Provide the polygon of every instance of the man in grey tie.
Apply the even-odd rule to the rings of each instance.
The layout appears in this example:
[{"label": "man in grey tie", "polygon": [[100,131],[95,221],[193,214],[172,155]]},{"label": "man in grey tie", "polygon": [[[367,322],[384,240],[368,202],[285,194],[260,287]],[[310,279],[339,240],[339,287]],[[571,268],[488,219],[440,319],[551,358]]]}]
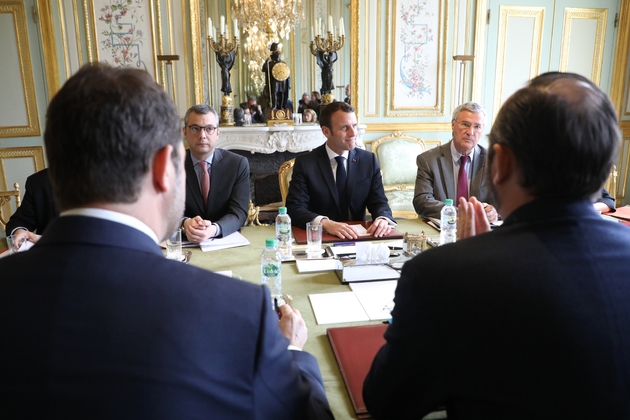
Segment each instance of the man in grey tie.
[{"label": "man in grey tie", "polygon": [[452,116],[452,131],[453,137],[450,142],[420,154],[417,158],[417,164],[418,168],[413,203],[416,212],[422,217],[430,217],[439,218],[445,199],[450,198],[457,202],[459,197],[467,198],[474,196],[484,204],[489,221],[494,223],[498,217],[496,210],[491,204],[492,198],[484,176],[485,170],[486,149],[478,143],[482,135],[486,120],[486,110],[476,102],[466,102],[455,109]]},{"label": "man in grey tie", "polygon": [[327,233],[348,239],[355,239],[359,236],[352,226],[344,222],[366,220],[366,207],[371,214],[374,222],[367,231],[375,236],[387,235],[394,225],[392,213],[385,195],[379,166],[374,153],[355,148],[358,131],[355,109],[344,102],[334,102],[322,109],[320,120],[321,131],[327,139],[325,144],[310,152],[296,158],[292,177],[286,202],[289,214],[295,226],[304,227],[307,222],[321,222],[323,228]]},{"label": "man in grey tie", "polygon": [[249,168],[247,159],[231,152],[216,148],[216,143],[220,132],[217,113],[211,106],[204,104],[197,104],[186,111],[183,131],[184,137],[189,147],[185,159],[185,168],[187,173],[185,216],[182,226],[187,239],[193,242],[201,242],[209,238],[227,236],[240,228],[246,221],[250,187]]}]

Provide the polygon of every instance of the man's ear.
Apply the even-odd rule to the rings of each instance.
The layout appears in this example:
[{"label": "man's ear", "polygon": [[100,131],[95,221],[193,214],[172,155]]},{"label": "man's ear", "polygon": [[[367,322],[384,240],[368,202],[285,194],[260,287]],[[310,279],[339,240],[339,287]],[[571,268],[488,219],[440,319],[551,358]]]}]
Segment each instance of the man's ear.
[{"label": "man's ear", "polygon": [[503,183],[515,174],[514,173],[516,166],[515,157],[511,149],[500,144],[495,144],[492,146],[494,154],[491,164],[492,178],[493,185],[499,185]]},{"label": "man's ear", "polygon": [[329,127],[325,126],[321,126],[322,132],[326,138],[329,138],[332,134],[332,133]]},{"label": "man's ear", "polygon": [[169,171],[169,165],[171,162],[171,156],[173,149],[173,145],[167,145],[157,152],[153,159],[152,174],[153,185],[158,192],[164,192],[168,190],[169,185],[169,177],[172,171]]}]

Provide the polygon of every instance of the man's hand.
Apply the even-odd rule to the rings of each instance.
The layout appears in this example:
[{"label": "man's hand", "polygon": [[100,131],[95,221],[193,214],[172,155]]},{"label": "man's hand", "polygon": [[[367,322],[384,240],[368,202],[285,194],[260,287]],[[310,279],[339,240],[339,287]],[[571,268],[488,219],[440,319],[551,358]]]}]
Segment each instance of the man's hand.
[{"label": "man's hand", "polygon": [[216,236],[217,229],[216,225],[213,225],[211,221],[202,219],[200,216],[195,216],[194,218],[190,218],[185,220],[183,225],[187,239],[192,242],[196,243],[200,243],[212,237]]},{"label": "man's hand", "polygon": [[283,336],[287,338],[292,346],[296,346],[302,350],[307,340],[308,332],[305,322],[300,313],[297,309],[293,309],[290,305],[286,304],[279,307],[282,315],[279,321],[279,326]]},{"label": "man's hand", "polygon": [[28,241],[35,243],[38,241],[38,236],[35,234],[25,229],[17,229],[13,234],[13,239],[15,250],[19,249],[23,242]]},{"label": "man's hand", "polygon": [[324,230],[328,233],[339,237],[343,239],[358,239],[358,234],[352,226],[345,223],[337,222],[333,221],[329,219],[322,219],[321,223]]},{"label": "man's hand", "polygon": [[489,223],[493,223],[497,222],[498,218],[498,214],[495,208],[491,205],[487,203],[482,203],[483,206]]},{"label": "man's hand", "polygon": [[460,197],[457,226],[457,239],[459,240],[474,236],[478,234],[490,231],[490,225],[482,203],[478,201],[475,197],[471,197],[468,202],[463,198]]},{"label": "man's hand", "polygon": [[389,234],[393,228],[386,219],[381,218],[377,218],[369,228],[367,229],[367,233],[371,235],[376,237],[380,237],[385,236]]}]

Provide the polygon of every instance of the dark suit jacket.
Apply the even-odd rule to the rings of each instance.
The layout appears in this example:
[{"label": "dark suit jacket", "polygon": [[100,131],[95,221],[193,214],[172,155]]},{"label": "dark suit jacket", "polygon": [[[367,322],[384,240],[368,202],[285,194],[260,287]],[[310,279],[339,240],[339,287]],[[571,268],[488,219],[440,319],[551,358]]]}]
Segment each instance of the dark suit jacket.
[{"label": "dark suit jacket", "polygon": [[186,173],[186,196],[185,217],[191,217],[199,216],[221,226],[222,236],[226,236],[240,229],[246,221],[248,205],[250,198],[250,186],[249,165],[246,158],[222,149],[215,149],[214,155],[211,167],[210,188],[207,209],[204,205],[197,176],[195,172],[189,150],[186,151],[185,165]]},{"label": "dark suit jacket", "polygon": [[0,333],[3,343],[0,347],[0,418],[149,419],[254,419],[295,419],[309,417],[331,418],[316,360],[310,353],[287,350],[288,341],[281,334],[267,288],[222,276],[188,265],[165,259],[159,247],[146,235],[131,227],[110,221],[80,216],[67,216],[56,219],[39,242],[30,251],[0,259]]},{"label": "dark suit jacket", "polygon": [[445,404],[449,419],[629,419],[630,413],[630,228],[602,219],[587,200],[571,202],[551,198],[526,204],[511,214],[500,227],[488,233],[424,252],[405,265],[396,292],[392,323],[385,334],[386,343],[377,354],[365,383],[363,393],[368,410],[377,418],[420,418],[424,414]]},{"label": "dark suit jacket", "polygon": [[[450,149],[452,141],[425,152],[417,157],[418,170],[415,187],[413,203],[416,212],[423,217],[429,217],[440,218],[440,212],[446,199],[453,199],[455,205],[457,193],[455,186],[455,176],[453,172],[453,165],[451,149]],[[478,144],[474,151],[471,180],[469,191],[469,197],[475,196],[478,200],[489,203],[494,205],[490,188],[486,183],[486,149]]]},{"label": "dark suit jacket", "polygon": [[52,186],[48,174],[48,169],[44,169],[28,177],[25,184],[25,192],[22,200],[21,205],[11,217],[6,226],[6,232],[8,236],[14,228],[21,227],[27,228],[30,231],[43,234],[49,223],[60,214],[56,204],[53,194]]},{"label": "dark suit jacket", "polygon": [[383,216],[393,220],[393,216],[383,189],[380,168],[374,154],[361,149],[355,149],[349,152],[347,164],[347,187],[349,200],[349,209],[352,216],[349,220],[347,215],[342,215],[339,207],[337,190],[329,159],[324,144],[311,152],[297,157],[294,166],[286,203],[293,225],[303,228],[318,215],[326,216],[335,221],[366,220],[366,206],[374,219]]}]

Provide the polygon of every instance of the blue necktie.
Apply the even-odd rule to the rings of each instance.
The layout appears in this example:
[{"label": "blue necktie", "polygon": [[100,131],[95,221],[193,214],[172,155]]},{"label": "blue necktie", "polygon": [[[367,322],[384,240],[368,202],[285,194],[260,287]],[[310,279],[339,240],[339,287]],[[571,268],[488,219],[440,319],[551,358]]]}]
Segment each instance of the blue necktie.
[{"label": "blue necktie", "polygon": [[343,219],[339,221],[348,221],[348,209],[347,186],[347,177],[345,165],[345,158],[342,156],[336,156],[335,159],[337,161],[336,178],[336,183],[338,195],[339,202],[339,206],[342,218]]}]

